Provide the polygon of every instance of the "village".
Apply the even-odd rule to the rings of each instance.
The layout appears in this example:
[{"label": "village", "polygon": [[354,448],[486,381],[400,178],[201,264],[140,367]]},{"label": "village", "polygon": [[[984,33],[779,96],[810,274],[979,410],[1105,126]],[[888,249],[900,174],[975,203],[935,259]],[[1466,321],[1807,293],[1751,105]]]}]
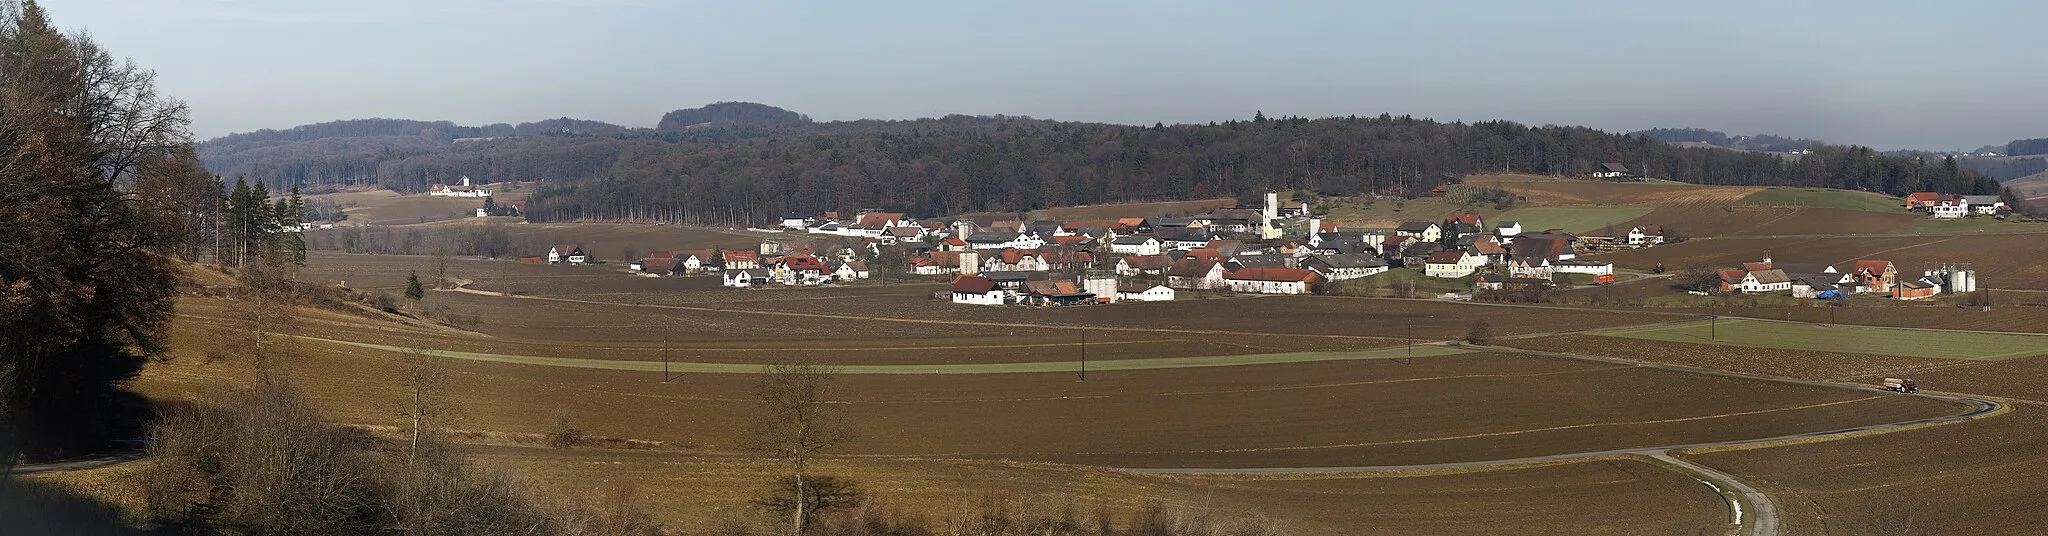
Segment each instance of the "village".
[{"label": "village", "polygon": [[[1308,203],[1283,204],[1277,192],[1267,192],[1262,204],[1218,209],[1181,217],[1130,217],[1085,221],[1026,220],[1013,215],[974,215],[946,218],[912,218],[903,213],[865,210],[846,216],[836,212],[785,215],[773,228],[751,230],[793,237],[763,239],[753,247],[656,250],[624,262],[628,271],[646,277],[718,276],[726,288],[829,286],[890,278],[949,283],[947,292],[934,294],[958,304],[1063,306],[1175,300],[1182,291],[1261,294],[1319,294],[1335,283],[1403,270],[1465,290],[1441,297],[1468,300],[1477,292],[1522,293],[1616,284],[1618,275],[1671,277],[1660,264],[1652,274],[1618,274],[1612,263],[1582,256],[1655,246],[1684,239],[1654,223],[1608,229],[1613,236],[1584,236],[1561,229],[1526,229],[1516,221],[1487,222],[1480,214],[1455,213],[1434,221],[1407,221],[1392,229],[1345,229],[1324,221]],[[1776,295],[1837,301],[1854,294],[1913,300],[1974,291],[1976,275],[1965,265],[1928,266],[1913,277],[1886,260],[1862,259],[1846,265],[1775,263],[1765,251],[1761,261],[1706,270],[1679,285],[1694,294]],[[1906,209],[1936,219],[2008,215],[2011,209],[1995,196],[1967,196],[1920,192],[1905,197]],[[578,244],[558,244],[521,262],[578,265],[595,262]],[[465,179],[460,185],[436,185],[430,195],[490,198],[490,191]],[[1595,178],[1627,181],[1637,177],[1620,164],[1605,164]]]}]

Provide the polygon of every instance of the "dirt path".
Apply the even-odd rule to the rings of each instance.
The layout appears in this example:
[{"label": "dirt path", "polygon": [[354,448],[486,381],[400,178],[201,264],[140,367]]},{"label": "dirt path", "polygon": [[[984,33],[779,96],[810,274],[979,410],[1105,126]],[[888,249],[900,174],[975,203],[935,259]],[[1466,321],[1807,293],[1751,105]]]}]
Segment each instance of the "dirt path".
[{"label": "dirt path", "polygon": [[[990,363],[906,365],[839,365],[839,372],[847,374],[983,374],[1165,369],[1297,363],[1373,359],[1399,359],[1410,356],[1427,357],[1472,353],[1468,350],[1445,344],[1416,344],[1411,350],[1405,347],[1392,347],[1340,352],[1297,352],[1262,354],[1152,358],[1087,361],[1057,361]],[[673,373],[758,374],[762,369],[762,364],[611,360],[500,354],[416,348],[303,336],[297,336],[303,340],[393,352],[417,351],[433,356],[476,361],[514,364],[645,372],[668,371]]]}]

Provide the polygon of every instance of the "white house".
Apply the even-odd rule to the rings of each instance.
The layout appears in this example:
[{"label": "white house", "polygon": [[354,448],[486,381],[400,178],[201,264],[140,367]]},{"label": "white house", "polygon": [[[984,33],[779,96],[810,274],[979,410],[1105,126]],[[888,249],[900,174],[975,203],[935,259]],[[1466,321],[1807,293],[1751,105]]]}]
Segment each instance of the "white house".
[{"label": "white house", "polygon": [[1177,289],[1209,290],[1224,286],[1226,274],[1221,262],[1190,257],[1176,261],[1168,271],[1168,285]]},{"label": "white house", "polygon": [[1171,301],[1175,299],[1176,291],[1168,286],[1153,283],[1125,282],[1118,285],[1116,293],[1117,301]]},{"label": "white house", "polygon": [[773,270],[762,268],[754,268],[750,269],[736,269],[726,270],[723,274],[723,285],[727,287],[742,288],[766,284],[772,281],[774,277]]},{"label": "white house", "polygon": [[1511,277],[1522,278],[1547,279],[1551,278],[1553,271],[1553,267],[1547,258],[1538,256],[1516,257],[1511,259],[1508,266],[1508,270]]},{"label": "white house", "polygon": [[1605,261],[1583,260],[1561,260],[1552,263],[1553,270],[1557,272],[1570,273],[1578,273],[1594,275],[1613,275],[1613,267],[1611,263]]},{"label": "white house", "polygon": [[966,244],[973,249],[1003,249],[1007,248],[1026,249],[1036,249],[1044,245],[1044,240],[1033,233],[1028,232],[1014,233],[1006,231],[982,231],[971,234],[966,240]]},{"label": "white house", "polygon": [[1157,255],[1161,253],[1161,242],[1156,238],[1148,236],[1124,236],[1111,241],[1111,253],[1134,255]]},{"label": "white house", "polygon": [[786,229],[798,231],[805,231],[815,220],[810,217],[792,213],[781,218],[780,226]]},{"label": "white house", "polygon": [[1514,236],[1522,234],[1524,231],[1522,227],[1518,222],[1512,221],[1502,221],[1497,223],[1496,230],[1496,235],[1503,244],[1511,242]]},{"label": "white house", "polygon": [[1969,213],[1968,204],[1961,199],[1950,196],[1935,202],[1927,207],[1932,218],[1945,219],[1963,218]]},{"label": "white house", "polygon": [[999,306],[1004,305],[1005,291],[996,288],[995,284],[991,279],[981,276],[959,276],[950,284],[951,301],[955,303],[977,305],[990,305]]},{"label": "white house", "polygon": [[1637,246],[1646,246],[1664,243],[1664,232],[1660,224],[1631,227],[1626,238],[1626,244]]},{"label": "white house", "polygon": [[1311,286],[1321,280],[1320,276],[1311,270],[1284,268],[1245,268],[1229,274],[1226,279],[1229,289],[1234,292],[1272,294],[1306,294],[1311,291]]},{"label": "white house", "polygon": [[1777,269],[1749,271],[1737,286],[1741,291],[1747,293],[1759,293],[1791,290],[1792,282],[1785,272]]},{"label": "white house", "polygon": [[1485,256],[1472,254],[1463,250],[1435,252],[1429,256],[1424,265],[1424,275],[1431,277],[1446,278],[1461,278],[1473,274],[1477,269],[1485,264],[1486,260]]},{"label": "white house", "polygon": [[549,250],[546,261],[550,264],[583,264],[588,260],[584,251],[578,245],[556,245]]},{"label": "white house", "polygon": [[1995,195],[1968,195],[1963,197],[1969,211],[1976,214],[1989,215],[1995,214],[2001,209],[2005,208],[2006,204]]}]

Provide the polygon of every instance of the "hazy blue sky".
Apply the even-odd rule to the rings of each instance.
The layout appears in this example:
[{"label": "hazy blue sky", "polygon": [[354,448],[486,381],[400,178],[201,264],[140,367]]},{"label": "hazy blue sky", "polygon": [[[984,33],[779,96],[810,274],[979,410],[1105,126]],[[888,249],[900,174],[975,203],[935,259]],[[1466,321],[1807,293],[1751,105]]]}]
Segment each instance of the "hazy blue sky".
[{"label": "hazy blue sky", "polygon": [[346,118],[381,117],[512,123],[564,116],[651,127],[664,111],[724,100],[757,101],[796,110],[821,120],[997,113],[1118,123],[1199,122],[1253,115],[1411,114],[1437,118],[1587,125],[1610,130],[1692,125],[1738,133],[1768,132],[1892,148],[1965,148],[2048,134],[2048,3],[2033,1],[1516,1],[1012,2],[934,1],[810,2],[651,0],[43,0],[58,26],[86,29],[112,49],[160,72],[160,88],[192,103],[195,132],[202,137]]}]

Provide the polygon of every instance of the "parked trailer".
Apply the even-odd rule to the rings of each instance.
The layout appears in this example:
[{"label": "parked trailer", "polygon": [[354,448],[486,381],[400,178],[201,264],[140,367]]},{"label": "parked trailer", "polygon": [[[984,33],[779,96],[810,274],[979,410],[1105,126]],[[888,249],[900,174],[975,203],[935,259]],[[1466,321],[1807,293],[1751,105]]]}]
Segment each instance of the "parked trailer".
[{"label": "parked trailer", "polygon": [[1881,390],[1906,393],[1915,393],[1918,389],[1915,381],[1911,379],[1891,378],[1884,378],[1883,383],[1880,387]]}]

